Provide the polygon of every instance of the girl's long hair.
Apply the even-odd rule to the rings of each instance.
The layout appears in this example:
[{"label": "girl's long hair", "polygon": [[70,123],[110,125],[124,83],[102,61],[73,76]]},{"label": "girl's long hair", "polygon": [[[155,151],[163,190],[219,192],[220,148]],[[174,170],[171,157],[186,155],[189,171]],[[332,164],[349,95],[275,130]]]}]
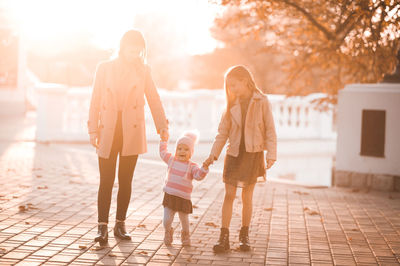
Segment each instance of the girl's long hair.
[{"label": "girl's long hair", "polygon": [[145,40],[142,34],[139,30],[132,29],[132,30],[127,31],[123,36],[120,41],[120,45],[118,55],[121,56],[121,52],[125,47],[130,46],[137,46],[142,47],[142,50],[140,54],[140,60],[142,65],[147,64],[146,60],[147,55],[146,48]]},{"label": "girl's long hair", "polygon": [[235,97],[228,87],[227,84],[228,79],[232,78],[241,79],[239,80],[246,79],[247,81],[247,85],[249,90],[253,93],[257,91],[258,92],[262,94],[261,90],[256,86],[254,79],[251,73],[245,66],[241,65],[236,65],[231,67],[230,67],[225,74],[224,79],[224,87],[227,101],[226,114],[229,118],[230,113],[229,111],[231,108],[235,100]]}]

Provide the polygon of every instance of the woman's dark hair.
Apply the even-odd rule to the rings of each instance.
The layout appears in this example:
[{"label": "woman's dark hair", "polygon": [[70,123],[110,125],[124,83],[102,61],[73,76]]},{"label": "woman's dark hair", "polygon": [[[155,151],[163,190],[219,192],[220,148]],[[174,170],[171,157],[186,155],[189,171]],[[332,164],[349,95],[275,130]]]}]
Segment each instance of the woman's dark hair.
[{"label": "woman's dark hair", "polygon": [[119,55],[121,55],[121,52],[125,47],[134,46],[142,47],[141,58],[143,64],[145,63],[146,59],[146,46],[144,38],[141,32],[137,30],[132,29],[132,30],[127,31],[122,37],[120,41]]}]

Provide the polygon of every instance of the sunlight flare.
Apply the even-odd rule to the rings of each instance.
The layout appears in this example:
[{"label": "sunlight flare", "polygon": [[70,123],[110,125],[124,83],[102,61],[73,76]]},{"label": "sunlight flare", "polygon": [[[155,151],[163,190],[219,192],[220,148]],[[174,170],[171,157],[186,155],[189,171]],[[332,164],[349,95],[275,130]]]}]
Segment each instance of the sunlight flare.
[{"label": "sunlight flare", "polygon": [[15,21],[24,38],[31,44],[42,47],[43,51],[63,44],[67,46],[79,42],[79,38],[84,39],[89,39],[98,47],[108,49],[117,47],[120,38],[126,30],[135,26],[135,19],[138,14],[152,16],[160,16],[167,20],[165,23],[174,27],[175,37],[183,40],[185,49],[182,53],[195,54],[209,52],[215,48],[216,42],[210,35],[209,30],[216,12],[216,7],[205,1],[194,0],[190,1],[177,0],[173,1],[152,0],[148,1],[126,1],[121,0],[113,1],[96,1],[90,0],[86,1],[72,0],[68,1],[54,0],[41,0],[35,1],[23,0],[7,1],[5,6]]}]

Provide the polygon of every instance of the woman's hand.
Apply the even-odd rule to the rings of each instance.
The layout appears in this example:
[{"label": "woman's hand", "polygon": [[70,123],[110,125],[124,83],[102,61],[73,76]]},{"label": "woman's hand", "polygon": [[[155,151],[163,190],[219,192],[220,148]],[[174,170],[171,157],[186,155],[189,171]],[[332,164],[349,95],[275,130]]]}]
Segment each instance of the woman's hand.
[{"label": "woman's hand", "polygon": [[98,148],[99,140],[98,136],[95,132],[94,134],[90,134],[90,143],[93,147]]},{"label": "woman's hand", "polygon": [[169,133],[167,128],[164,128],[160,130],[160,137],[162,141],[168,141],[169,137]]},{"label": "woman's hand", "polygon": [[275,160],[270,159],[266,159],[266,165],[267,163],[266,169],[270,169],[273,165],[275,162]]}]

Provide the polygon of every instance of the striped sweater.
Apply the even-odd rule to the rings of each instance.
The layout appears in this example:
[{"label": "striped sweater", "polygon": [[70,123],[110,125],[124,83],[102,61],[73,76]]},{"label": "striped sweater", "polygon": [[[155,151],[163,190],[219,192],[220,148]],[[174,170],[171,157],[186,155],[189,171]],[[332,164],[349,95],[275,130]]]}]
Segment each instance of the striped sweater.
[{"label": "striped sweater", "polygon": [[165,183],[163,191],[171,195],[177,196],[186,199],[190,200],[193,188],[192,181],[193,179],[200,180],[204,179],[208,172],[203,167],[199,168],[197,164],[191,161],[183,162],[176,159],[172,154],[168,152],[167,147],[168,143],[161,140],[159,148],[160,156],[165,163],[167,163],[168,167]]}]

